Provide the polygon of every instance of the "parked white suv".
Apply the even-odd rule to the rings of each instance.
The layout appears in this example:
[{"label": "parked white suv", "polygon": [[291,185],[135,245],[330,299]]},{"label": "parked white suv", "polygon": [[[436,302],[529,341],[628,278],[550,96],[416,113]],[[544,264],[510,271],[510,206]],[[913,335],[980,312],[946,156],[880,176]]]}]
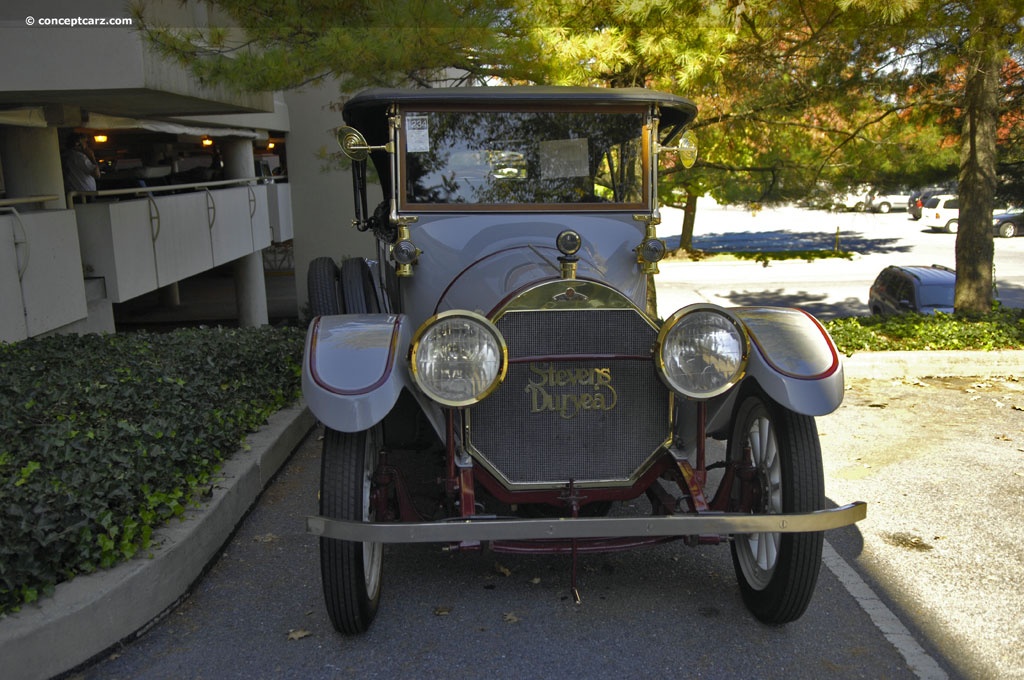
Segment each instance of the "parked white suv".
[{"label": "parked white suv", "polygon": [[873,212],[886,214],[894,210],[906,210],[910,196],[910,189],[900,188],[884,193],[870,193],[868,197],[868,209]]},{"label": "parked white suv", "polygon": [[948,194],[941,194],[930,197],[922,208],[922,219],[925,226],[934,231],[943,231],[947,233],[954,233],[958,232],[959,205],[957,196]]}]

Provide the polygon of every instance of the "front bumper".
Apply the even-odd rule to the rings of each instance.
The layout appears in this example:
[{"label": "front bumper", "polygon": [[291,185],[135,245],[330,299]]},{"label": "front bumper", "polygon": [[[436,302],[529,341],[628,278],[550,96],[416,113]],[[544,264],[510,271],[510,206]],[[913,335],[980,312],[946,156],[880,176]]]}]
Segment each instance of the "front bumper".
[{"label": "front bumper", "polygon": [[866,502],[855,502],[838,508],[795,514],[752,515],[731,513],[645,517],[553,519],[518,519],[458,518],[437,522],[401,522],[373,523],[316,517],[307,517],[307,532],[321,537],[358,542],[395,543],[410,543],[563,539],[578,539],[746,534],[767,532],[776,533],[816,532],[847,526],[866,518]]}]

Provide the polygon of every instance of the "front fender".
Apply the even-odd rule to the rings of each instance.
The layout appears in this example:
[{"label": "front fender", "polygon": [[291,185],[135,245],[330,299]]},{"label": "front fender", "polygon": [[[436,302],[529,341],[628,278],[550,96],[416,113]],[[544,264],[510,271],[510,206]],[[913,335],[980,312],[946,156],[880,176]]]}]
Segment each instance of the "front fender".
[{"label": "front fender", "polygon": [[772,399],[800,414],[818,416],[831,413],[842,403],[844,392],[844,373],[839,353],[827,332],[813,316],[801,309],[772,307],[745,307],[730,309],[744,325],[752,341],[748,373]]},{"label": "front fender", "polygon": [[402,359],[409,346],[412,331],[405,315],[381,314],[348,314],[316,317],[311,323],[307,333],[302,372],[303,396],[313,414],[329,428],[346,432],[362,431],[381,421],[395,405],[403,388],[411,388],[412,384],[407,365]]}]

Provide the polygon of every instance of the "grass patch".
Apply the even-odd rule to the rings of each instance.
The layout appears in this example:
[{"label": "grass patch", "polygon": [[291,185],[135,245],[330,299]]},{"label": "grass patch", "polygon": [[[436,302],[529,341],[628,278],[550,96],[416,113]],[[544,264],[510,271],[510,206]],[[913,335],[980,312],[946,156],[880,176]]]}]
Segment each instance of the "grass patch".
[{"label": "grass patch", "polygon": [[676,251],[670,255],[670,259],[676,259],[690,261],[719,260],[747,260],[761,263],[763,267],[768,267],[772,261],[799,260],[810,262],[821,259],[841,259],[852,260],[854,253],[850,251],[836,250],[818,250],[764,251],[717,251],[683,250]]},{"label": "grass patch", "polygon": [[212,492],[221,463],[241,448],[246,434],[259,428],[276,411],[299,398],[303,330],[295,328],[183,329],[165,334],[144,333],[78,336],[64,335],[0,345],[0,589],[0,616],[53,591],[55,584],[129,559],[150,546],[153,530]]}]

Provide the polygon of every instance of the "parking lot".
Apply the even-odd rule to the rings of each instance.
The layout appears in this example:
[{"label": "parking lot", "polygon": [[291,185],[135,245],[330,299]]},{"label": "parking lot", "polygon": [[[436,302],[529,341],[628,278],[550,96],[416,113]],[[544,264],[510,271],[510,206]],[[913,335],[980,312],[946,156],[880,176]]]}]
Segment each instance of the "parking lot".
[{"label": "parking lot", "polygon": [[[720,256],[697,261],[663,261],[658,281],[659,313],[663,318],[689,302],[713,302],[727,306],[768,304],[800,306],[824,319],[868,313],[867,300],[869,285],[883,268],[892,264],[913,265],[939,264],[955,268],[955,235],[929,231],[903,211],[882,214],[859,212],[837,213],[793,207],[767,209],[754,213],[738,208],[723,208],[712,205],[698,207],[693,246],[706,252],[832,249],[838,239],[839,249],[855,253],[852,259],[785,260],[773,261],[767,267],[750,260],[738,261]],[[1024,238],[995,238],[995,274],[998,296],[1007,306],[1024,307]],[[678,243],[682,214],[680,210],[664,209],[659,233],[671,246]]]}]

